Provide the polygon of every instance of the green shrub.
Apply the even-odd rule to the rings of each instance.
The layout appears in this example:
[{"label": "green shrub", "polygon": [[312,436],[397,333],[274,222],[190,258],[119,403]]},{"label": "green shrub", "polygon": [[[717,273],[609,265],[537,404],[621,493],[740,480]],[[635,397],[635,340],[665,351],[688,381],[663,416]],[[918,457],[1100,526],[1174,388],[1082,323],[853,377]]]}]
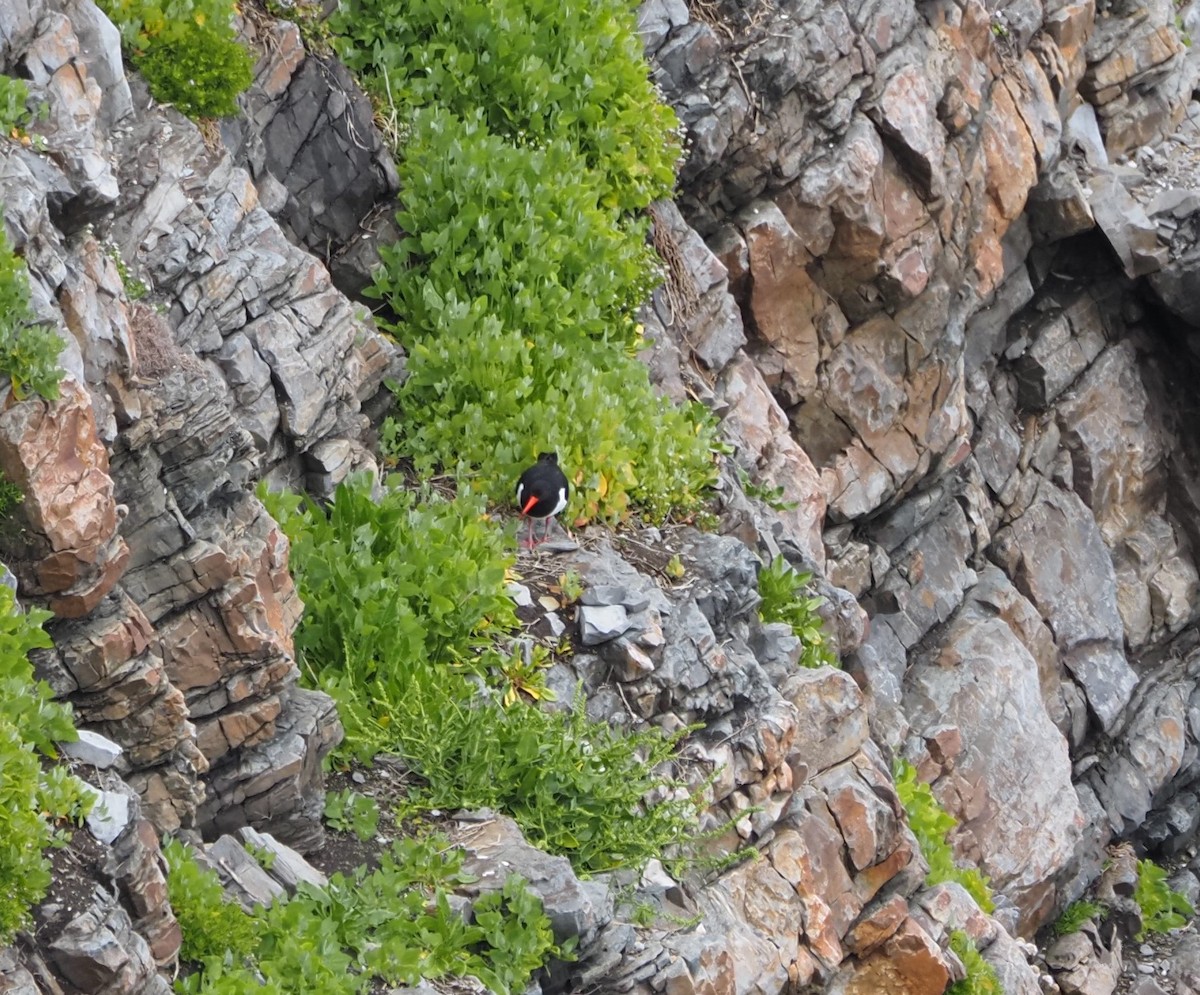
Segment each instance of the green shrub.
[{"label": "green shrub", "polygon": [[[478,119],[468,122],[432,109],[416,115],[402,168],[406,207],[397,217],[404,230],[417,233],[380,252],[385,262],[374,288],[403,320],[395,332],[409,348],[408,378],[398,392],[399,411],[385,435],[393,455],[411,455],[420,473],[443,467],[493,500],[509,501],[513,481],[539,450],[555,449],[576,486],[570,513],[583,519],[622,520],[636,503],[651,520],[694,509],[716,478],[712,421],[698,408],[679,410],[653,392],[646,370],[633,356],[642,341],[632,315],[652,286],[653,264],[640,225],[616,227],[610,212],[598,207],[599,184],[567,142],[557,141],[540,148],[514,146],[489,133]],[[547,182],[568,174],[572,183]]]},{"label": "green shrub", "polygon": [[1079,931],[1086,922],[1100,918],[1107,912],[1107,907],[1101,903],[1085,900],[1080,900],[1070,904],[1062,913],[1054,923],[1052,929],[1055,936],[1063,936]]},{"label": "green shrub", "polygon": [[1185,926],[1195,910],[1186,897],[1170,888],[1168,884],[1166,871],[1146,858],[1138,861],[1138,878],[1134,897],[1141,910],[1143,929],[1136,939],[1141,940],[1148,932],[1165,932]]},{"label": "green shrub", "polygon": [[52,758],[56,756],[55,743],[77,739],[69,706],[56,702],[47,683],[35,681],[28,655],[32,649],[51,647],[51,641],[41,627],[51,614],[32,608],[25,614],[16,609],[12,589],[0,584],[0,895],[0,947],[10,943],[15,932],[30,922],[30,909],[43,898],[50,884],[50,866],[43,850],[66,843],[66,835],[54,828],[56,820],[81,818],[91,809],[90,796],[80,782],[59,766],[43,770],[37,754]]},{"label": "green shrub", "polygon": [[363,842],[373,838],[377,832],[380,812],[376,801],[351,789],[346,789],[339,792],[331,791],[326,794],[324,809],[324,816],[328,825],[337,831],[352,832]]},{"label": "green shrub", "polygon": [[19,400],[24,399],[31,391],[48,400],[57,399],[63,372],[57,363],[63,344],[56,332],[47,326],[36,324],[30,297],[27,271],[23,260],[14,253],[2,223],[0,223],[0,373],[10,378],[14,396]]},{"label": "green shrub", "polygon": [[794,571],[783,556],[778,556],[769,564],[761,567],[758,574],[759,593],[762,600],[758,610],[762,622],[782,622],[788,624],[804,646],[800,661],[804,667],[815,668],[824,665],[839,667],[840,662],[829,646],[823,628],[823,622],[816,610],[825,599],[807,594],[807,587],[813,578],[811,573]]},{"label": "green shrub", "polygon": [[928,785],[917,778],[915,766],[902,759],[897,759],[893,768],[893,775],[898,795],[905,809],[910,827],[929,866],[926,884],[931,886],[948,881],[957,882],[969,893],[983,911],[990,913],[995,908],[988,881],[976,868],[961,868],[955,864],[953,853],[945,838],[958,822],[940,806]]},{"label": "green shrub", "polygon": [[295,636],[306,678],[336,698],[347,736],[341,751],[366,759],[383,750],[406,756],[427,782],[411,801],[424,808],[495,807],[513,816],[533,844],[568,855],[578,869],[592,871],[643,863],[689,835],[698,813],[689,794],[645,810],[641,799],[652,790],[679,786],[653,771],[671,756],[675,740],[653,730],[630,735],[588,720],[580,702],[571,714],[543,712],[517,697],[507,709],[503,702],[512,680],[507,657],[492,647],[494,637],[515,627],[514,607],[504,588],[505,569],[512,562],[499,529],[482,515],[479,498],[462,496],[451,502],[387,489],[378,502],[371,500],[369,478],[354,478],[339,487],[328,513],[285,496],[260,493],[292,542],[291,565],[307,612]]},{"label": "green shrub", "polygon": [[239,42],[231,24],[235,11],[233,0],[99,0],[99,5],[118,27],[135,68],[142,73],[155,100],[173,105],[191,118],[234,115],[237,111],[236,97],[252,83],[253,59]]},{"label": "green shrub", "polygon": [[176,839],[165,841],[163,852],[168,868],[168,894],[172,909],[179,923],[183,939],[180,955],[183,960],[200,963],[213,959],[221,961],[228,959],[240,963],[256,949],[259,940],[257,923],[237,902],[227,900],[216,872],[199,867],[190,850]]},{"label": "green shrub", "polygon": [[652,520],[692,513],[715,480],[713,425],[699,407],[679,411],[657,396],[635,355],[643,341],[633,316],[658,278],[640,210],[670,191],[678,146],[673,114],[658,101],[648,80],[632,7],[618,0],[468,0],[464,3],[435,0],[353,0],[331,19],[347,62],[405,129],[400,168],[404,207],[397,219],[410,236],[385,251],[374,289],[400,319],[394,333],[409,351],[408,379],[398,391],[398,413],[382,431],[389,455],[412,458],[419,473],[441,468],[494,501],[508,501],[514,479],[540,450],[555,449],[574,484],[570,518],[620,521],[635,506]]},{"label": "green shrub", "polygon": [[[580,152],[582,170],[594,172],[603,184],[600,204],[631,212],[670,194],[674,184],[674,164],[681,150],[674,111],[659,101],[649,79],[633,5],[622,0],[345,0],[330,22],[345,62],[378,91],[386,90],[389,103],[405,118],[417,108],[437,105],[464,120],[478,115],[487,130],[513,144],[538,146],[564,139]],[[547,176],[549,182],[580,179],[580,171]]]},{"label": "green shrub", "polygon": [[29,93],[27,85],[23,80],[0,74],[0,131],[6,136],[22,130],[33,120],[33,115],[28,109],[27,105]]},{"label": "green shrub", "polygon": [[995,969],[982,956],[969,936],[961,930],[953,930],[949,941],[951,948],[962,962],[966,971],[966,977],[948,987],[946,995],[1003,995],[1003,990]]},{"label": "green shrub", "polygon": [[169,893],[183,932],[183,957],[198,964],[201,969],[176,983],[176,991],[198,995],[241,995],[250,990],[292,995],[352,995],[374,989],[372,979],[379,978],[389,986],[417,984],[422,978],[475,976],[501,995],[522,991],[532,973],[553,956],[561,956],[540,902],[517,876],[510,876],[501,889],[475,900],[473,922],[468,924],[447,901],[454,887],[469,880],[462,872],[463,851],[449,848],[444,839],[433,837],[423,840],[400,839],[381,855],[378,870],[359,869],[351,876],[333,875],[325,888],[302,884],[293,897],[249,913],[227,901],[215,872],[200,869],[190,852],[176,841],[166,843]]}]

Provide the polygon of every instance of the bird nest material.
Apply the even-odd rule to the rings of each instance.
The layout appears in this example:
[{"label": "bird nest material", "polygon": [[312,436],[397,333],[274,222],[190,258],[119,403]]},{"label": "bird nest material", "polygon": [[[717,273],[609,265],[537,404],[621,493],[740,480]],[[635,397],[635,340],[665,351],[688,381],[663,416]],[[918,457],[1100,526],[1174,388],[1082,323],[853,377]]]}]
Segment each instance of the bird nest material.
[{"label": "bird nest material", "polygon": [[695,283],[684,262],[679,242],[671,228],[666,224],[660,209],[657,205],[651,205],[648,210],[653,222],[652,243],[664,266],[664,291],[671,310],[669,325],[684,321],[696,312],[699,298]]}]

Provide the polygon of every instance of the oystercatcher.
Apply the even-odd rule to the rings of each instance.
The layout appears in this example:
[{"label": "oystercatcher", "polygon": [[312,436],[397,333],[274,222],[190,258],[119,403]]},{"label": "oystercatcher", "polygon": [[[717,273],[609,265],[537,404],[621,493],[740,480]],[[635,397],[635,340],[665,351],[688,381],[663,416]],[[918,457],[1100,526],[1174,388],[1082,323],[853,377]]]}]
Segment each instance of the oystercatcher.
[{"label": "oystercatcher", "polygon": [[534,519],[543,520],[546,524],[540,542],[548,537],[551,519],[566,507],[569,491],[568,479],[558,465],[558,458],[556,452],[543,452],[538,455],[537,462],[522,473],[516,487],[516,499],[522,515],[529,519],[529,549],[534,547],[533,531]]}]

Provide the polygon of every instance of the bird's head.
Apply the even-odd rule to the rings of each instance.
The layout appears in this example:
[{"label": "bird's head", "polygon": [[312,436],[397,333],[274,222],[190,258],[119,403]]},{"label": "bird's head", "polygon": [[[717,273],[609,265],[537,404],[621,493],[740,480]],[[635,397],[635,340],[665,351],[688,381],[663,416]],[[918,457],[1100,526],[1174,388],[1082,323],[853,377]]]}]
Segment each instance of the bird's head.
[{"label": "bird's head", "polygon": [[538,454],[537,461],[539,463],[558,465],[558,460],[557,453],[553,451],[548,452],[542,452]]}]

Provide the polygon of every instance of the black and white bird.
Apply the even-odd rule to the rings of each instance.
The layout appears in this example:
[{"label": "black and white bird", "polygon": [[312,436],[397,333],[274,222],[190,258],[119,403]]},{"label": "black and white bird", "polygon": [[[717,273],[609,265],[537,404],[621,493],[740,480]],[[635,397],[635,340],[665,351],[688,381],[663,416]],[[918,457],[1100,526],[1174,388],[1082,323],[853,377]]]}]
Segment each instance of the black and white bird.
[{"label": "black and white bird", "polygon": [[529,549],[536,545],[533,537],[534,521],[540,520],[546,523],[540,541],[545,541],[549,534],[551,520],[566,508],[569,492],[569,484],[566,476],[558,465],[558,458],[556,452],[543,452],[538,455],[537,462],[522,473],[516,485],[516,499],[522,515],[529,519]]}]

